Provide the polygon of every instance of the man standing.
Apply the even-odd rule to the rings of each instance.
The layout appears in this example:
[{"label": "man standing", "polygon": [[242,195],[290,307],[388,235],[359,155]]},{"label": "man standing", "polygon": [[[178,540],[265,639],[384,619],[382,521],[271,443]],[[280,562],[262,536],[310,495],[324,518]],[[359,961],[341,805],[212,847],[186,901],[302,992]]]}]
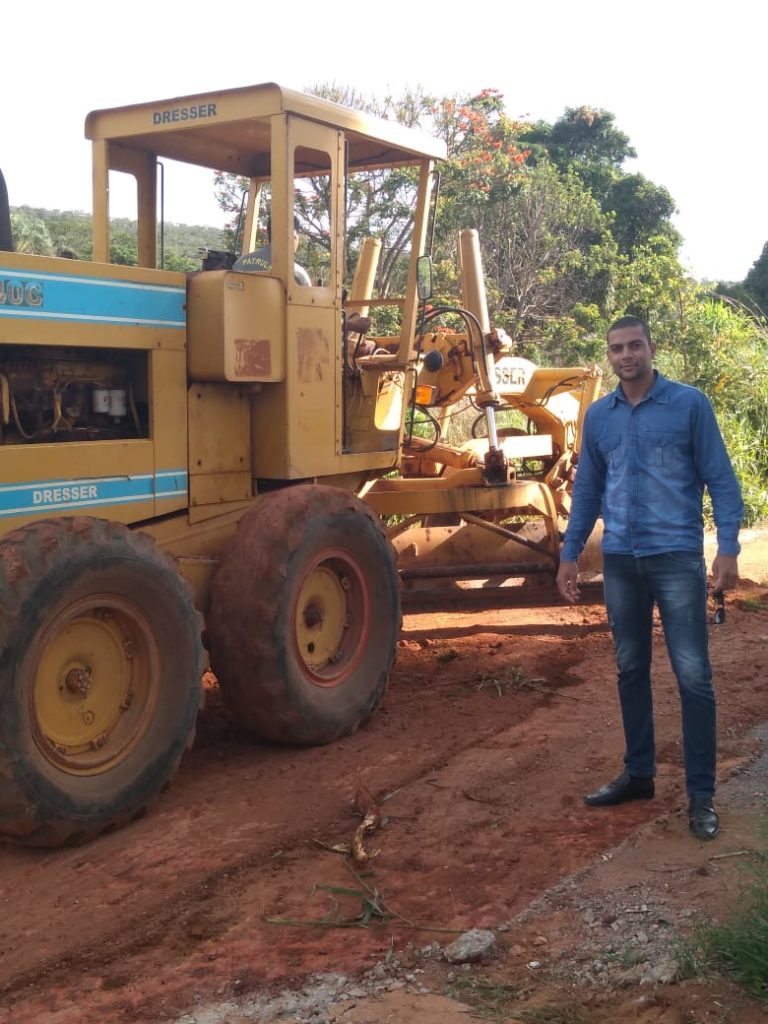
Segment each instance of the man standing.
[{"label": "man standing", "polygon": [[654,602],[658,608],[681,698],[684,759],[690,830],[700,839],[711,839],[719,832],[719,819],[713,805],[716,765],[716,708],[708,650],[706,570],[703,557],[702,497],[705,485],[711,495],[719,548],[712,567],[714,593],[734,586],[737,580],[738,533],[743,511],[740,490],[709,401],[698,389],[665,379],[651,364],[656,349],[645,321],[628,316],[616,321],[607,333],[607,359],[620,381],[615,390],[592,405],[587,413],[569,523],[565,535],[557,581],[561,595],[571,604],[579,599],[576,561],[601,511],[604,520],[603,559],[605,603],[615,645],[619,693],[626,747],[623,774],[584,798],[589,806],[604,806],[653,797],[656,766],[651,679],[652,617]]}]

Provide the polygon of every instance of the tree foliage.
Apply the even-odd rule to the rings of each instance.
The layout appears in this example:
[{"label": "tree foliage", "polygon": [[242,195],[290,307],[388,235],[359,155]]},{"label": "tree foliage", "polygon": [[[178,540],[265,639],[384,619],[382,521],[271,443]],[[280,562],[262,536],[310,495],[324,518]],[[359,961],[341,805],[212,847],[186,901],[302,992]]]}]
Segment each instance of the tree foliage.
[{"label": "tree foliage", "polygon": [[485,269],[500,306],[505,312],[506,327],[514,339],[521,338],[526,331],[539,331],[548,319],[569,314],[577,303],[593,303],[604,309],[610,282],[609,268],[616,260],[616,246],[611,236],[608,220],[575,175],[561,176],[552,165],[540,164],[520,178],[508,199],[496,213],[493,233],[484,236]]},{"label": "tree foliage", "polygon": [[600,169],[606,167],[619,169],[626,160],[637,156],[628,136],[616,127],[614,115],[604,110],[588,106],[566,107],[564,114],[551,127],[545,122],[539,122],[530,131],[529,138],[546,149],[552,162],[562,170],[577,167],[585,174],[589,168]]},{"label": "tree foliage", "polygon": [[44,219],[30,209],[11,210],[11,225],[15,248],[19,253],[36,254],[50,256],[54,254],[54,245]]},{"label": "tree foliage", "polygon": [[620,252],[630,257],[634,250],[643,248],[659,236],[667,238],[676,252],[682,240],[670,219],[675,212],[675,204],[667,189],[651,182],[639,174],[617,174],[601,201],[602,210],[613,214],[612,232]]},{"label": "tree foliage", "polygon": [[635,158],[637,154],[627,135],[616,127],[614,115],[604,110],[583,106],[576,108],[566,108],[564,115],[552,125],[540,121],[529,129],[526,136],[536,160],[548,159],[563,173],[577,174],[605,213],[613,215],[612,232],[621,253],[630,254],[634,246],[642,246],[658,234],[668,234],[678,247],[681,240],[670,220],[675,210],[674,201],[666,188],[650,182],[642,175],[628,173],[622,168],[626,161]]},{"label": "tree foliage", "polygon": [[758,304],[763,315],[768,319],[768,242],[766,242],[759,258],[755,261],[744,282],[744,287],[749,296]]},{"label": "tree foliage", "polygon": [[[45,255],[65,255],[87,261],[92,258],[92,217],[88,213],[22,207],[11,210],[16,251]],[[194,226],[171,223],[164,225],[164,255],[163,266],[167,269],[188,272],[200,269],[199,249],[204,248],[221,248],[223,244],[221,229],[204,226]],[[111,222],[110,257],[113,263],[121,265],[137,265],[137,223],[127,218],[113,218]]]},{"label": "tree foliage", "polygon": [[442,202],[440,212],[440,230],[443,235],[459,226],[481,228],[491,223],[493,212],[507,201],[514,192],[516,182],[529,151],[519,143],[521,124],[510,119],[504,111],[502,95],[498,91],[487,89],[474,96],[444,98],[433,104],[431,111],[434,134],[446,142],[448,157],[442,169]]}]

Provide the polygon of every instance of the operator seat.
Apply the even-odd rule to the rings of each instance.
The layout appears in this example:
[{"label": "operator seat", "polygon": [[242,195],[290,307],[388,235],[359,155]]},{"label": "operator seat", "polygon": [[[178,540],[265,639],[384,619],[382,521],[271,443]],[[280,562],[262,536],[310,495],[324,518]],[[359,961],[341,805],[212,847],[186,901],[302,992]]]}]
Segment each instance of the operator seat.
[{"label": "operator seat", "polygon": [[6,184],[1,170],[0,172],[0,251],[14,251],[14,247],[11,227],[9,202]]}]

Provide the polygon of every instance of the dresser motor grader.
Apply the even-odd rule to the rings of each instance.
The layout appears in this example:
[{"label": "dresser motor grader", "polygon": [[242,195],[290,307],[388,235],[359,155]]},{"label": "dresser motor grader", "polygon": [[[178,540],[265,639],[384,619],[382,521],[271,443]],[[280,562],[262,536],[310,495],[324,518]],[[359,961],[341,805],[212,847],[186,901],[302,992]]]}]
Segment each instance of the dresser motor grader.
[{"label": "dresser motor grader", "polygon": [[[280,744],[325,744],[354,730],[370,716],[383,696],[401,624],[401,593],[446,586],[455,590],[555,571],[586,408],[599,393],[599,371],[581,368],[538,368],[510,352],[508,340],[490,326],[476,232],[460,233],[462,301],[457,307],[432,306],[429,245],[435,208],[435,162],[446,156],[441,141],[306,94],[267,84],[93,112],[84,124],[93,160],[93,259],[45,257],[14,252],[7,191],[0,186],[0,837],[43,847],[81,842],[132,820],[167,785],[192,739],[209,666],[237,726]],[[236,175],[248,182],[235,252],[208,251],[193,274],[163,269],[164,200],[173,176],[187,165]],[[397,294],[376,288],[381,239],[365,240],[348,281],[346,188],[353,175],[408,172],[414,196],[408,253]],[[121,265],[111,260],[110,187],[128,180],[136,202],[138,266]],[[294,274],[296,207],[311,195],[326,244],[315,254],[309,285]],[[260,274],[238,271],[236,256],[258,249],[267,206],[271,222],[270,267]],[[455,410],[471,401],[477,411],[479,436],[449,445],[446,425]],[[388,335],[369,331],[376,317],[396,325]],[[496,414],[502,406],[515,423],[500,428]]]}]

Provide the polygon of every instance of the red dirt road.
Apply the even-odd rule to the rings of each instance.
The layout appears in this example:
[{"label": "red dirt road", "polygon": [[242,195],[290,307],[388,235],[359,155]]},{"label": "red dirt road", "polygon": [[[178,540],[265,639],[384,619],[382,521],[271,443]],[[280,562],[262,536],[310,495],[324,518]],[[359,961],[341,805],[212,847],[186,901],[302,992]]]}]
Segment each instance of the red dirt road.
[{"label": "red dirt road", "polygon": [[[85,847],[49,852],[0,847],[0,1023],[5,1024],[123,1024],[172,1020],[195,1005],[277,985],[292,985],[319,971],[354,973],[410,943],[449,942],[453,935],[432,929],[495,928],[517,916],[537,895],[623,841],[645,823],[668,815],[667,851],[692,843],[679,810],[684,804],[677,696],[658,630],[656,688],[659,773],[656,800],[599,812],[583,807],[582,794],[620,768],[622,750],[611,645],[601,605],[539,605],[457,613],[406,614],[396,666],[382,706],[362,730],[330,747],[300,750],[260,745],[238,735],[212,689],[200,720],[197,742],[170,788],[144,818]],[[747,582],[728,601],[727,623],[712,630],[711,648],[719,694],[720,772],[724,778],[756,753],[749,728],[768,719],[768,591]],[[266,919],[316,922],[332,908],[331,895],[315,885],[360,887],[334,845],[350,841],[361,819],[353,813],[355,793],[363,785],[376,798],[387,820],[365,843],[371,853],[367,882],[399,917],[372,929],[287,925]],[[342,897],[338,914],[350,919],[361,913],[361,900]]]}]

